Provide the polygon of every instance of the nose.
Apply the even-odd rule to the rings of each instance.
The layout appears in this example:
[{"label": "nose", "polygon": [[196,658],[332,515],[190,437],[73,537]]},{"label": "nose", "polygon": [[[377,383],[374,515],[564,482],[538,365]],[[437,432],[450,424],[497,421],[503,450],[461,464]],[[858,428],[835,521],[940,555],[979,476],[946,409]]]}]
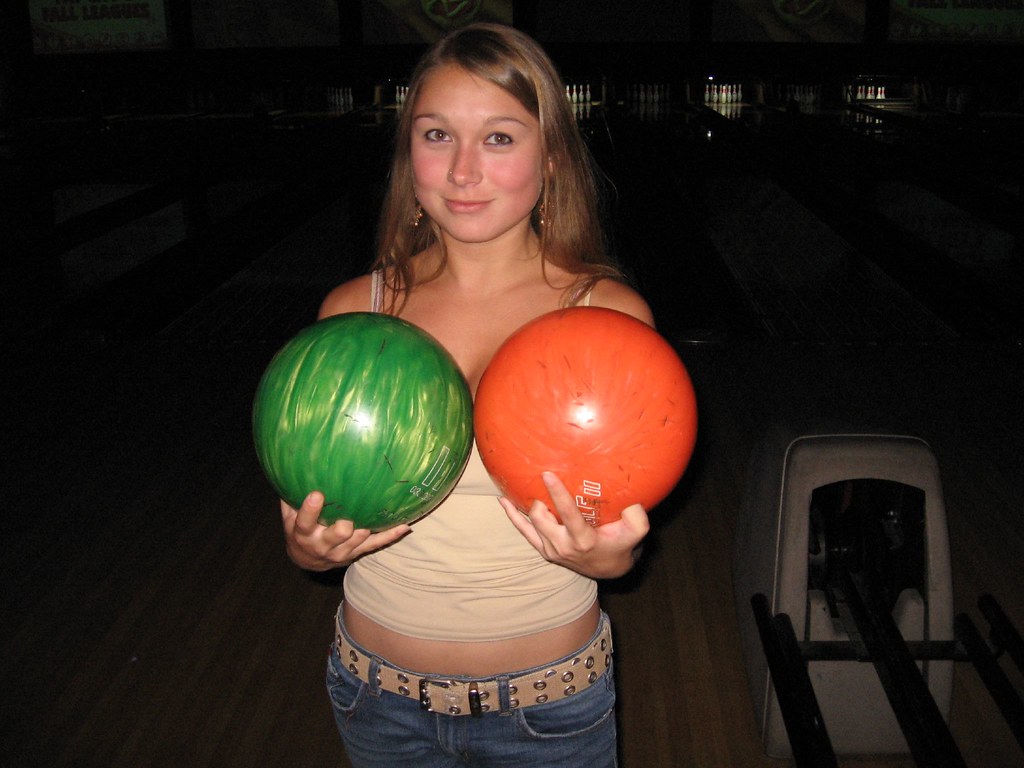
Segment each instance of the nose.
[{"label": "nose", "polygon": [[470,148],[462,147],[457,150],[452,158],[452,165],[448,172],[448,181],[460,186],[476,183],[481,179],[479,160],[476,153]]}]

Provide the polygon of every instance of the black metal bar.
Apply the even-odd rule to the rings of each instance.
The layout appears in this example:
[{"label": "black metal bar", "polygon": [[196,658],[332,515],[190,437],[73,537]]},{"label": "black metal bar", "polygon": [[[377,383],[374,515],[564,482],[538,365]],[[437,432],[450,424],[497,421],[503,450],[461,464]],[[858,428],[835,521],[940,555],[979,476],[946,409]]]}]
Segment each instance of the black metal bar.
[{"label": "black metal bar", "polygon": [[963,758],[936,703],[907,647],[889,611],[861,579],[841,568],[840,578],[842,590],[852,616],[868,649],[877,672],[915,761],[924,768],[967,768]]},{"label": "black metal bar", "polygon": [[974,666],[1019,744],[1024,749],[1024,703],[999,664],[997,658],[986,643],[972,620],[965,614],[960,614],[955,617],[954,624],[955,633],[966,649]]},{"label": "black metal bar", "polygon": [[997,647],[1005,650],[1013,661],[1020,672],[1024,675],[1024,642],[1020,634],[1003,611],[1001,607],[992,595],[986,594],[980,597],[978,601],[978,607],[989,623],[991,628],[991,639]]},{"label": "black metal bar", "polygon": [[807,670],[806,663],[801,656],[791,621],[786,614],[771,615],[767,597],[761,593],[750,598],[756,622],[797,768],[837,768],[838,764]]}]

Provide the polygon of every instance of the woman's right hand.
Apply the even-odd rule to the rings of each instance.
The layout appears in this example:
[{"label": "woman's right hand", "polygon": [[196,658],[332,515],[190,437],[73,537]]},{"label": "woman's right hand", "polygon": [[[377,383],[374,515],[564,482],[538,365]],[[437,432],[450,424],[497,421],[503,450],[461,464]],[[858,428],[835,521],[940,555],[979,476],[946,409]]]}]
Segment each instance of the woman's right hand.
[{"label": "woman's right hand", "polygon": [[356,529],[351,521],[340,520],[330,525],[323,525],[319,521],[325,499],[320,492],[314,491],[307,496],[298,511],[282,500],[280,504],[287,551],[290,558],[301,568],[312,571],[324,571],[347,565],[362,555],[389,545],[411,531],[410,525],[403,524],[378,533],[372,533],[366,529]]}]

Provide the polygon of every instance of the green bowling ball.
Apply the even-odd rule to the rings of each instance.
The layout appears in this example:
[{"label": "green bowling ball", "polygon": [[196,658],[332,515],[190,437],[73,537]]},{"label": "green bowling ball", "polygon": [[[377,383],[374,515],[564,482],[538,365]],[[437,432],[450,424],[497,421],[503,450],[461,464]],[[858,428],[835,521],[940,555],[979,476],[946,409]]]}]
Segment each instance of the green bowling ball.
[{"label": "green bowling ball", "polygon": [[253,431],[257,457],[266,476],[280,497],[297,509],[310,491],[320,490],[326,499],[320,522],[327,524],[342,519],[353,521],[356,527],[379,531],[420,518],[436,506],[454,486],[463,471],[473,443],[472,400],[465,380],[450,354],[427,333],[404,320],[378,313],[353,313],[326,318],[302,330],[274,356],[260,380],[253,404]]}]

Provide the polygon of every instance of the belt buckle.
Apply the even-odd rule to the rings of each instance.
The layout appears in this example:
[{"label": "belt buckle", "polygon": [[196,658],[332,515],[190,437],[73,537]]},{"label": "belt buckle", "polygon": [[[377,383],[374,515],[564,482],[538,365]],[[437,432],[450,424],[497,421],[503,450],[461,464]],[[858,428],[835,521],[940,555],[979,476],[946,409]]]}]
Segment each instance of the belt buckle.
[{"label": "belt buckle", "polygon": [[[439,680],[424,678],[419,681],[419,701],[422,708],[430,712],[440,712],[450,714],[461,714],[461,709],[457,704],[453,695],[444,693],[452,689],[453,681]],[[431,693],[435,688],[438,692],[438,696],[445,700],[446,707],[435,709]]]},{"label": "belt buckle", "polygon": [[[419,701],[421,708],[429,712],[436,712],[455,716],[465,714],[459,702],[461,697],[452,692],[455,687],[465,685],[454,681],[423,678],[419,682]],[[468,683],[467,697],[471,715],[475,717],[482,716],[484,709],[481,703],[482,698],[476,682]],[[444,708],[435,708],[432,692],[436,690],[444,703]]]}]

